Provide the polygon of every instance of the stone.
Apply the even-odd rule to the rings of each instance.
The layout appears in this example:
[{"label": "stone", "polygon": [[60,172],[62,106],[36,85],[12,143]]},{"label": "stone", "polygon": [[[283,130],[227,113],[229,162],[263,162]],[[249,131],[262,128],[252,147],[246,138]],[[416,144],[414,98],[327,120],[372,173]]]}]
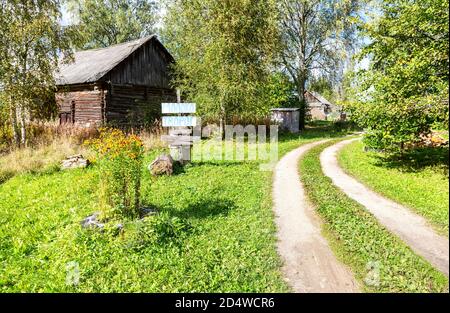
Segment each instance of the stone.
[{"label": "stone", "polygon": [[[101,231],[101,232],[105,229],[105,224],[100,222],[98,219],[100,212],[96,212],[81,221],[81,226],[86,229],[97,229]],[[121,223],[116,223],[115,227],[118,231],[122,231],[124,227],[125,226]]]},{"label": "stone", "polygon": [[86,159],[80,154],[76,155],[70,156],[68,158],[64,159],[61,163],[61,167],[64,171],[64,169],[83,168],[87,167],[90,163],[89,160]]},{"label": "stone", "polygon": [[172,157],[170,155],[164,154],[160,154],[148,167],[148,168],[152,175],[156,176],[165,174],[166,175],[171,175],[173,172],[173,165],[174,161]]},{"label": "stone", "polygon": [[104,224],[99,222],[98,219],[99,214],[100,216],[100,212],[96,212],[82,220],[81,223],[82,227],[85,228],[103,229],[105,225]]}]

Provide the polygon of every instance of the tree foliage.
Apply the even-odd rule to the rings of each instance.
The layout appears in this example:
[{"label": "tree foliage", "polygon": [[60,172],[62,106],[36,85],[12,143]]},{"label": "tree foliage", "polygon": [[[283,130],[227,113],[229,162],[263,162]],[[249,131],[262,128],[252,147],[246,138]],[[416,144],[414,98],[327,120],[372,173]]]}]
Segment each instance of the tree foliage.
[{"label": "tree foliage", "polygon": [[47,118],[56,109],[53,101],[54,71],[58,64],[58,57],[61,52],[70,56],[69,42],[70,28],[64,29],[59,25],[60,15],[60,1],[54,0],[28,0],[24,1],[14,0],[0,2],[0,85],[2,90],[0,94],[3,108],[8,111],[11,126],[15,141],[22,144],[26,144],[26,124],[33,117]]},{"label": "tree foliage", "polygon": [[277,33],[275,0],[243,0],[239,1],[227,0],[223,1],[207,0],[173,0],[168,7],[166,23],[165,41],[170,49],[174,53],[176,61],[175,74],[175,84],[181,88],[183,95],[199,104],[199,112],[210,118],[225,120],[237,115],[243,118],[267,115],[269,106],[264,101],[264,84],[268,81],[270,69],[277,49]]},{"label": "tree foliage", "polygon": [[265,85],[265,102],[272,108],[289,107],[298,108],[298,99],[295,92],[296,88],[290,79],[289,76],[282,72],[275,72],[270,75],[268,82]]},{"label": "tree foliage", "polygon": [[310,79],[308,83],[308,89],[311,91],[317,92],[327,99],[333,103],[334,101],[335,93],[333,89],[333,85],[331,81],[325,77],[323,75],[322,77]]},{"label": "tree foliage", "polygon": [[370,69],[358,72],[360,90],[355,104],[349,106],[355,120],[362,126],[367,128],[366,143],[377,148],[390,149],[401,149],[408,143],[420,140],[418,136],[429,133],[434,122],[448,123],[448,88],[449,70],[448,51],[449,47],[448,2],[443,0],[393,0],[381,2],[381,15],[365,25],[365,31],[371,42],[363,49],[361,57],[371,57]]},{"label": "tree foliage", "polygon": [[144,0],[68,0],[67,8],[72,15],[79,32],[79,39],[76,43],[78,48],[84,49],[104,47],[140,38],[144,36],[152,34],[155,30],[155,25],[158,17],[157,12],[158,6],[156,1]]}]

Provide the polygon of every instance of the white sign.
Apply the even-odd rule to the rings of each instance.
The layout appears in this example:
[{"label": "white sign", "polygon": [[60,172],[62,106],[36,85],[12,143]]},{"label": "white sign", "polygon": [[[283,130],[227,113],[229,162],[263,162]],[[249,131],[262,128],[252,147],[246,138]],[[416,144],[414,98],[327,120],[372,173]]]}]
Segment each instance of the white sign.
[{"label": "white sign", "polygon": [[194,103],[162,103],[162,114],[172,114],[191,113],[195,113],[196,111],[196,104]]},{"label": "white sign", "polygon": [[196,123],[197,121],[195,116],[163,116],[162,119],[162,126],[165,127],[193,127],[197,125]]}]

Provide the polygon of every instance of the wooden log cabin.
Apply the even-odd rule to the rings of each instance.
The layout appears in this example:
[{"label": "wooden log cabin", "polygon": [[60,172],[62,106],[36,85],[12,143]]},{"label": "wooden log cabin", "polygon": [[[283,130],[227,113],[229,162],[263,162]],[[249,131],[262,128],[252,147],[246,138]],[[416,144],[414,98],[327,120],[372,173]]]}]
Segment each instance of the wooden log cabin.
[{"label": "wooden log cabin", "polygon": [[170,87],[169,65],[175,61],[156,36],[152,35],[144,38],[104,48],[75,52],[73,62],[61,65],[56,75],[57,91],[55,96],[59,111],[59,120],[61,124],[74,124],[86,126],[98,126],[106,123],[118,126],[139,126],[153,121],[160,116],[161,102],[174,102],[176,98],[176,91]]}]

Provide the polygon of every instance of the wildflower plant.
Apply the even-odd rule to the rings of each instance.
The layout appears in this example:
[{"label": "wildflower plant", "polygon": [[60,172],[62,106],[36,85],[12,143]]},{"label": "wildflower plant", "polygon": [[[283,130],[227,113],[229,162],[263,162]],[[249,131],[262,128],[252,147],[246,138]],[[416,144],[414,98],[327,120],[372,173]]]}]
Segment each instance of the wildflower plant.
[{"label": "wildflower plant", "polygon": [[118,129],[110,128],[101,128],[99,137],[86,142],[97,154],[97,162],[100,169],[99,203],[103,216],[111,216],[131,218],[139,217],[141,179],[144,148],[143,144],[139,137],[132,134],[128,135]]}]

